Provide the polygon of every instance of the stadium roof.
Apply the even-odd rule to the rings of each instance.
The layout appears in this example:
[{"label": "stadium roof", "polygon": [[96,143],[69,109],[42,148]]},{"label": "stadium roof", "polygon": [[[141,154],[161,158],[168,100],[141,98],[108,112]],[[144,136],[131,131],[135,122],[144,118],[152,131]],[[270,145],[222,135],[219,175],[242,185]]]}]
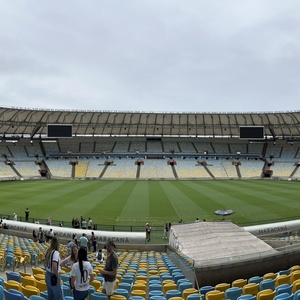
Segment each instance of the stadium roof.
[{"label": "stadium roof", "polygon": [[231,113],[211,113],[189,112],[175,113],[163,112],[159,113],[155,112],[137,112],[100,111],[58,110],[17,108],[11,107],[0,107],[0,136],[4,137],[15,136],[36,138],[47,136],[47,124],[69,124],[73,125],[73,135],[78,136],[84,135],[97,136],[157,136],[161,137],[174,136],[219,137],[239,137],[239,126],[265,126],[265,137],[289,139],[296,139],[300,138],[300,111],[284,112]]}]

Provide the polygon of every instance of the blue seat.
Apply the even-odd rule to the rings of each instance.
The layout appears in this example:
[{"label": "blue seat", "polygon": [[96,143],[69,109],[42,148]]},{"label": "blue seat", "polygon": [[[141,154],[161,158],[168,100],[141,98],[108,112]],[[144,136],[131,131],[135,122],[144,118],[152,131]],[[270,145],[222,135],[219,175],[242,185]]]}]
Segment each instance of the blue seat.
[{"label": "blue seat", "polygon": [[1,276],[0,278],[0,287],[1,285],[4,289],[4,280]]},{"label": "blue seat", "polygon": [[162,285],[160,284],[150,284],[149,287],[149,291],[158,290],[158,291],[162,291]]},{"label": "blue seat", "polygon": [[166,300],[166,298],[162,296],[152,296],[148,299],[151,300]]},{"label": "blue seat", "polygon": [[276,296],[277,295],[285,293],[288,293],[289,295],[292,294],[293,285],[286,284],[282,284],[280,285],[275,288],[276,292]]},{"label": "blue seat", "polygon": [[300,290],[299,290],[295,292],[294,295],[294,300],[300,300]]},{"label": "blue seat", "polygon": [[62,286],[63,291],[63,295],[66,296],[71,296],[71,291],[70,287],[64,284]]},{"label": "blue seat", "polygon": [[204,300],[205,298],[204,296],[198,293],[194,293],[196,294],[192,294],[188,295],[187,300]]},{"label": "blue seat", "polygon": [[249,277],[248,283],[259,283],[264,279],[260,276],[254,276],[250,278]]},{"label": "blue seat", "polygon": [[179,287],[179,285],[183,282],[190,282],[191,283],[188,279],[184,278],[180,279],[176,282],[178,289]]},{"label": "blue seat", "polygon": [[13,267],[14,269],[15,265],[15,258],[13,254],[11,253],[12,254],[7,254],[5,258],[5,267]]},{"label": "blue seat", "polygon": [[24,300],[26,299],[24,295],[19,291],[11,289],[7,291],[7,290],[4,289],[4,295],[6,300]]},{"label": "blue seat", "polygon": [[3,300],[4,296],[4,287],[0,285],[0,300]]},{"label": "blue seat", "polygon": [[204,286],[200,287],[200,293],[205,296],[207,292],[214,290],[215,290],[215,287],[208,285],[209,286]]},{"label": "blue seat", "polygon": [[61,274],[60,276],[61,280],[65,283],[65,282],[69,282],[70,276],[69,274]]},{"label": "blue seat", "polygon": [[114,291],[114,295],[120,295],[126,297],[126,299],[129,299],[129,295],[130,295],[128,291],[129,290],[118,288]]},{"label": "blue seat", "polygon": [[276,295],[273,300],[293,300],[294,298],[294,294],[292,293],[293,294],[286,293],[282,293],[277,295]]},{"label": "blue seat", "polygon": [[145,300],[145,298],[141,296],[133,296],[128,300]]},{"label": "blue seat", "polygon": [[165,295],[165,296],[167,300],[173,297],[181,297],[181,292],[178,290],[168,290]]},{"label": "blue seat", "polygon": [[7,271],[6,273],[7,281],[9,280],[13,280],[18,282],[21,283],[21,275],[19,273],[12,271]]},{"label": "blue seat", "polygon": [[132,290],[132,285],[128,283],[122,282],[118,284],[118,288],[122,289],[126,289],[128,292],[130,294]]},{"label": "blue seat", "polygon": [[151,290],[153,291],[149,291],[149,297],[151,298],[153,296],[164,296],[163,292],[158,290]]},{"label": "blue seat", "polygon": [[173,275],[174,281],[176,283],[177,283],[179,279],[183,279],[186,277],[181,273],[180,273]]},{"label": "blue seat", "polygon": [[183,282],[179,285],[178,289],[181,293],[182,295],[183,293],[183,291],[188,288],[192,288],[193,286],[194,285],[190,282]]},{"label": "blue seat", "polygon": [[29,300],[44,300],[44,298],[40,296],[35,295],[31,295],[33,296],[30,296]]},{"label": "blue seat", "polygon": [[106,294],[98,292],[96,292],[94,293],[89,296],[89,300],[108,300],[108,296]]},{"label": "blue seat", "polygon": [[256,296],[255,295],[245,294],[247,295],[241,295],[240,298],[239,296],[237,300],[256,300]]},{"label": "blue seat", "polygon": [[64,296],[64,300],[73,300],[75,299],[71,296]]},{"label": "blue seat", "polygon": [[270,289],[274,291],[275,289],[275,279],[269,279],[271,278],[267,279],[266,279],[260,282],[259,285],[260,285],[259,290],[261,291],[266,289]]},{"label": "blue seat", "polygon": [[47,300],[48,298],[48,292],[46,291],[41,291],[40,296]]},{"label": "blue seat", "polygon": [[224,296],[225,294],[225,299],[236,300],[242,295],[242,288],[238,287],[231,287],[226,290]]}]

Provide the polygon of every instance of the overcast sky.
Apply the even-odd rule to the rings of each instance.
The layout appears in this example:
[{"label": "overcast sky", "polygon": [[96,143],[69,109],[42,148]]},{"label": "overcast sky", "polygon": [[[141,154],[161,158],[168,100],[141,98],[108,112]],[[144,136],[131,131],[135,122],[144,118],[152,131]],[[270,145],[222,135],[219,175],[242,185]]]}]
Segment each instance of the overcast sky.
[{"label": "overcast sky", "polygon": [[53,1],[29,0],[0,0],[0,105],[12,107],[58,109],[175,112],[243,112],[300,110],[300,0],[234,0],[180,0],[75,0]]}]

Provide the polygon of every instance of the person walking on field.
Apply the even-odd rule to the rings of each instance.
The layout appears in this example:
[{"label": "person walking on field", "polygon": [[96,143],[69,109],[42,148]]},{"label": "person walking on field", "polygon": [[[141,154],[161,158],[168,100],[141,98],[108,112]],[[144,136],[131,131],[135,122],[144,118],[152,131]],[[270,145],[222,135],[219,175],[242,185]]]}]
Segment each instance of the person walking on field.
[{"label": "person walking on field", "polygon": [[92,281],[94,280],[93,269],[91,265],[87,260],[87,253],[86,249],[82,248],[80,248],[78,252],[78,262],[74,263],[72,267],[71,274],[71,288],[73,288],[73,294],[74,300],[83,300],[87,298],[89,294],[89,287]]},{"label": "person walking on field", "polygon": [[100,272],[104,278],[103,287],[102,292],[106,294],[109,298],[114,292],[116,282],[116,278],[118,265],[118,257],[116,253],[115,252],[116,248],[115,244],[111,241],[108,241],[106,244],[107,252],[107,256],[105,266]]}]

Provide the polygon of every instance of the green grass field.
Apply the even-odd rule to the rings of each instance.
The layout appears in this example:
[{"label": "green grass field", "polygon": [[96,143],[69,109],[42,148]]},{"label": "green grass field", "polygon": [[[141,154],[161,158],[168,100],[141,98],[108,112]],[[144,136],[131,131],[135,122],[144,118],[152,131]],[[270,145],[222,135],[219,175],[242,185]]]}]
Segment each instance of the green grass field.
[{"label": "green grass field", "polygon": [[165,222],[177,223],[181,218],[185,222],[193,222],[197,217],[211,221],[223,219],[213,213],[216,210],[225,208],[233,210],[234,214],[227,218],[242,226],[256,224],[275,222],[285,220],[298,219],[300,215],[300,182],[276,181],[272,180],[226,181],[98,181],[88,180],[84,181],[70,180],[40,180],[33,181],[0,182],[0,214],[11,215],[15,212],[23,219],[26,206],[30,211],[30,218],[45,219],[50,216],[53,220],[62,220],[68,222],[74,217],[92,218],[94,224],[144,226],[146,222],[150,222],[153,226],[162,226]]}]

